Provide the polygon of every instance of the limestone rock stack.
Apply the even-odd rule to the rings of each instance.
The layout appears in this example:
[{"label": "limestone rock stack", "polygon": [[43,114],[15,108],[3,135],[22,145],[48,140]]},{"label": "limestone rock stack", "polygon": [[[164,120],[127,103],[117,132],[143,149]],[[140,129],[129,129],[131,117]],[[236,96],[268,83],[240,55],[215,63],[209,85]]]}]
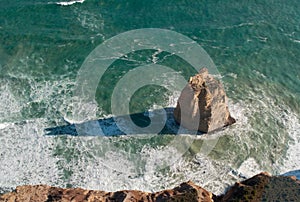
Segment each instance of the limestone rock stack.
[{"label": "limestone rock stack", "polygon": [[235,123],[235,119],[231,117],[228,109],[227,102],[227,98],[223,87],[220,81],[216,80],[213,76],[209,74],[207,68],[202,68],[198,74],[190,78],[189,82],[183,90],[178,100],[177,105],[174,111],[174,119],[184,127],[191,130],[196,130],[207,133]]}]

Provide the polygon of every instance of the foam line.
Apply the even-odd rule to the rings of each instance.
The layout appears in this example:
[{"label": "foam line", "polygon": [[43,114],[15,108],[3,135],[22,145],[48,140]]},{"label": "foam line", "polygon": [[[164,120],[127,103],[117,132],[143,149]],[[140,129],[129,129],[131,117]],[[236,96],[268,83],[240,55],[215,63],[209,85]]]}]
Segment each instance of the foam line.
[{"label": "foam line", "polygon": [[73,0],[75,1],[70,1],[60,2],[56,2],[57,5],[67,6],[72,5],[76,3],[82,3],[86,0]]}]

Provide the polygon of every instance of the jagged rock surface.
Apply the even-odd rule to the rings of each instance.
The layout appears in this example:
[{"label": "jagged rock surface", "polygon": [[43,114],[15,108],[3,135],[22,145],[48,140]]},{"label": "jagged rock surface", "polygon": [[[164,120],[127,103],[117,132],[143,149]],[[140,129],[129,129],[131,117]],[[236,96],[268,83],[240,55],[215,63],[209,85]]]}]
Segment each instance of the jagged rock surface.
[{"label": "jagged rock surface", "polygon": [[212,202],[213,195],[209,192],[202,188],[196,185],[192,182],[188,182],[186,183],[182,183],[181,185],[170,190],[166,190],[154,193],[151,193],[133,190],[128,190],[113,192],[96,191],[90,190],[86,190],[79,188],[75,188],[65,189],[53,187],[45,185],[27,186],[21,186],[17,187],[15,191],[5,194],[0,197],[0,201],[11,202],[71,202],[97,202],[133,202],[142,201],[151,202],[158,201],[156,202],[170,201],[205,202]]},{"label": "jagged rock surface", "polygon": [[184,127],[191,130],[196,130],[207,133],[212,131],[223,127],[235,123],[235,119],[231,117],[228,109],[227,102],[227,98],[222,84],[211,75],[208,72],[207,68],[202,68],[198,74],[190,78],[189,82],[183,90],[178,100],[177,106],[174,111],[174,119]]},{"label": "jagged rock surface", "polygon": [[70,188],[66,189],[42,185],[31,186],[31,185],[17,187],[15,191],[0,196],[0,202],[7,202],[75,202],[135,202],[139,201],[154,202],[180,201],[187,202],[232,202],[230,201],[245,202],[274,201],[299,201],[300,197],[300,181],[294,177],[278,176],[272,176],[267,173],[261,173],[242,182],[238,182],[230,188],[228,190],[224,195],[216,196],[210,192],[196,185],[192,182],[183,183],[179,186],[169,190],[165,190],[154,193],[145,192],[134,190],[128,190],[113,192],[98,191],[92,190],[87,190],[79,188]]},{"label": "jagged rock surface", "polygon": [[229,202],[233,201],[238,202],[248,202],[271,201],[300,201],[300,181],[295,178],[297,177],[277,176],[272,176],[269,174],[264,172],[257,175],[244,181],[237,183],[228,190],[225,195],[219,196],[217,201],[222,202]]}]

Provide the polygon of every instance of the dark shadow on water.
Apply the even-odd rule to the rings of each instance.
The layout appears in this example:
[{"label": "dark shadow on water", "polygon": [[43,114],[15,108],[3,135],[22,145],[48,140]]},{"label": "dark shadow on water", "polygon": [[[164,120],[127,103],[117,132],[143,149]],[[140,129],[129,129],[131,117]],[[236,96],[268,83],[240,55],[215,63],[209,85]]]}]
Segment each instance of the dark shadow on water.
[{"label": "dark shadow on water", "polygon": [[[163,109],[159,109],[142,113],[138,113],[127,116],[120,116],[84,122],[79,124],[69,124],[45,129],[47,135],[61,135],[84,136],[109,136],[132,135],[155,134],[172,134],[174,135],[180,133],[180,126],[176,122],[173,116],[174,108],[165,108]],[[201,134],[200,132],[194,131],[189,131],[185,129],[184,131],[188,134]],[[152,128],[146,128],[151,124]],[[136,125],[131,126],[132,122]],[[152,121],[148,118],[151,117]]]}]

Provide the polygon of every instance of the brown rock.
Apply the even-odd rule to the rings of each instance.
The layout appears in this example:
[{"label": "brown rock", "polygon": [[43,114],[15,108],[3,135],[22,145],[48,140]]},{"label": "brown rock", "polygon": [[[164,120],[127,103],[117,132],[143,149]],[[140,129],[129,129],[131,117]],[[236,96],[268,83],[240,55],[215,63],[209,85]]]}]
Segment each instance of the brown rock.
[{"label": "brown rock", "polygon": [[192,182],[190,181],[186,183],[182,183],[179,187],[177,187],[171,190],[166,190],[152,194],[151,196],[152,196],[153,201],[176,201],[197,202],[210,202],[214,200],[212,200],[213,194],[204,189],[199,186],[196,185]]},{"label": "brown rock", "polygon": [[148,202],[161,201],[179,201],[212,202],[212,193],[209,192],[191,182],[186,182],[188,183],[183,183],[179,186],[173,189],[152,193],[145,192],[133,190],[128,190],[113,192],[96,191],[92,190],[86,190],[79,188],[75,188],[65,189],[47,186],[48,185],[43,185],[29,186],[31,185],[17,187],[16,191],[5,194],[0,197],[0,201],[11,202],[70,202],[97,202],[95,201],[104,202],[131,202],[144,201]]},{"label": "brown rock", "polygon": [[203,132],[209,132],[235,123],[235,119],[231,117],[228,109],[227,102],[227,98],[222,84],[211,75],[208,72],[207,68],[202,68],[198,74],[190,78],[189,82],[183,90],[180,96],[176,107],[174,111],[174,119],[184,127],[191,130],[197,130]]},{"label": "brown rock", "polygon": [[139,201],[152,202],[182,201],[187,202],[229,202],[233,201],[242,202],[273,201],[299,201],[300,197],[300,181],[294,177],[278,176],[272,176],[267,173],[261,173],[242,182],[235,183],[224,195],[218,196],[213,195],[212,193],[196,185],[192,182],[183,183],[179,186],[172,189],[160,191],[155,193],[151,193],[133,190],[128,190],[113,192],[109,192],[90,190],[86,190],[79,188],[72,188],[66,189],[42,185],[31,186],[31,185],[17,187],[15,191],[0,196],[0,201],[4,202],[71,202],[135,202]]},{"label": "brown rock", "polygon": [[237,183],[228,190],[224,196],[220,196],[216,201],[225,202],[233,201],[242,202],[272,201],[300,201],[300,184],[298,180],[294,177],[278,176],[272,176],[269,174],[264,172],[244,181]]}]

